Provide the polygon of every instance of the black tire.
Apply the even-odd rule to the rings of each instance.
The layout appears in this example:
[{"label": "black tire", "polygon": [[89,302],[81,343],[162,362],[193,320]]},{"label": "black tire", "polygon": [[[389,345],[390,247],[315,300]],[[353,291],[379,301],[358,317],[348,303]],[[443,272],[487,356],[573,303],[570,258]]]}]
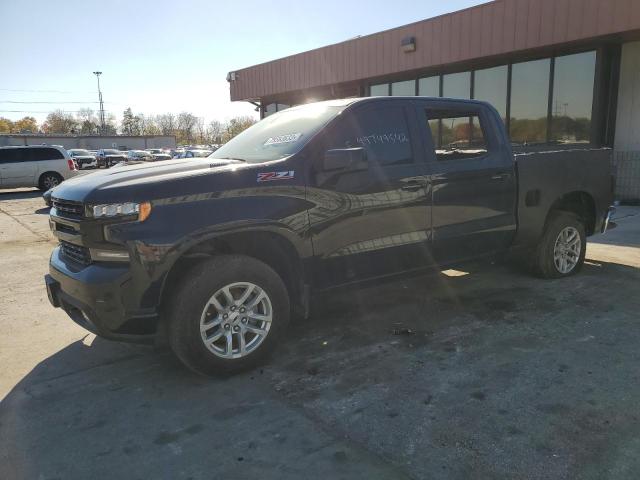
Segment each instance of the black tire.
[{"label": "black tire", "polygon": [[60,184],[63,180],[62,176],[55,172],[45,172],[40,176],[38,184],[38,188],[42,191],[46,191]]},{"label": "black tire", "polygon": [[[220,255],[204,261],[187,272],[180,282],[180,286],[173,296],[169,306],[168,331],[169,345],[178,358],[190,369],[202,375],[227,375],[253,368],[264,363],[286,330],[290,316],[290,302],[286,286],[278,274],[266,264],[253,258],[241,255]],[[268,295],[273,311],[271,326],[265,338],[252,352],[241,358],[229,359],[217,356],[205,346],[200,333],[200,320],[205,306],[212,295],[223,287],[238,282],[250,282],[258,286]]]},{"label": "black tire", "polygon": [[[570,276],[576,274],[583,267],[586,251],[586,240],[585,227],[578,217],[574,213],[559,211],[552,213],[547,223],[544,233],[535,253],[534,264],[534,270],[536,274],[544,278],[560,278]],[[576,265],[568,272],[562,272],[555,263],[554,256],[554,251],[557,239],[561,232],[568,227],[572,227],[577,230],[580,237],[580,243],[581,247]]]}]

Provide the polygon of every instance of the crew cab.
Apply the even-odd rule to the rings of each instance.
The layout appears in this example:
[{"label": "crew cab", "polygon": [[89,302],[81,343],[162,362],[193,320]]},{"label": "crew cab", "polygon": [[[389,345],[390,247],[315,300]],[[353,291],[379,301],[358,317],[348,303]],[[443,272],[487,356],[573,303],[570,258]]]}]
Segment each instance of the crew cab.
[{"label": "crew cab", "polygon": [[612,210],[612,181],[608,150],[588,147],[514,154],[500,116],[490,104],[474,101],[420,97],[380,97],[329,101],[289,108],[260,121],[207,157],[126,166],[67,181],[55,189],[50,224],[60,242],[52,254],[46,284],[51,304],[64,309],[74,321],[100,336],[116,340],[152,342],[166,339],[177,356],[191,369],[206,374],[237,371],[260,364],[287,332],[291,316],[308,314],[309,297],[316,292],[373,279],[390,278],[508,253],[524,257],[539,275],[549,278],[567,277],[578,272],[584,260],[587,236],[606,231]]}]

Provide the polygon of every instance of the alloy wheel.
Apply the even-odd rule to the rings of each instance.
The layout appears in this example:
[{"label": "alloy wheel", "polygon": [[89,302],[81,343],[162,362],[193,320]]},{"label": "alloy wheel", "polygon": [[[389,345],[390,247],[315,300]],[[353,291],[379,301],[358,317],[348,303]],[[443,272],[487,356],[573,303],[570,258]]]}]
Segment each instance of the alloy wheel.
[{"label": "alloy wheel", "polygon": [[204,308],[200,321],[201,338],[206,348],[215,355],[222,358],[231,359],[242,358],[256,350],[265,339],[269,332],[272,322],[273,310],[270,298],[265,291],[255,284],[248,282],[237,282],[222,287],[211,296]]},{"label": "alloy wheel", "polygon": [[575,268],[579,261],[582,251],[582,242],[578,230],[571,225],[561,230],[555,242],[553,256],[556,269],[563,274],[568,274]]}]

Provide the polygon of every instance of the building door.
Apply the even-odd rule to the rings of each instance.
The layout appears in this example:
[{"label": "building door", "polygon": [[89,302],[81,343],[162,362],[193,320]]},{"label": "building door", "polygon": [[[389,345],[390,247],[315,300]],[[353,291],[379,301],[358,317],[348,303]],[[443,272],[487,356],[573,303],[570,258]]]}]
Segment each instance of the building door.
[{"label": "building door", "polygon": [[[374,105],[364,104],[345,114],[323,132],[310,178],[307,198],[313,205],[309,211],[311,229],[315,258],[315,285],[320,288],[419,268],[429,261],[430,210],[426,169],[415,121],[415,111],[407,101],[382,101]],[[356,165],[336,171],[324,171],[321,160],[328,149],[362,148],[366,155],[365,165]]]}]

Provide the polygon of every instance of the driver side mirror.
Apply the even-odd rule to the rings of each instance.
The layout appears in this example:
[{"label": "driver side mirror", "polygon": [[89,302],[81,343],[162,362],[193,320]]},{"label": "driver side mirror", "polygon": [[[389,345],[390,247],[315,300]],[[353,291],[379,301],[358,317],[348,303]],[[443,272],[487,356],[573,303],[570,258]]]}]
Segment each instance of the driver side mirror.
[{"label": "driver side mirror", "polygon": [[358,170],[364,170],[368,167],[366,151],[363,147],[357,147],[355,148],[331,149],[326,151],[323,159],[322,166],[324,171],[347,170],[355,171]]}]

